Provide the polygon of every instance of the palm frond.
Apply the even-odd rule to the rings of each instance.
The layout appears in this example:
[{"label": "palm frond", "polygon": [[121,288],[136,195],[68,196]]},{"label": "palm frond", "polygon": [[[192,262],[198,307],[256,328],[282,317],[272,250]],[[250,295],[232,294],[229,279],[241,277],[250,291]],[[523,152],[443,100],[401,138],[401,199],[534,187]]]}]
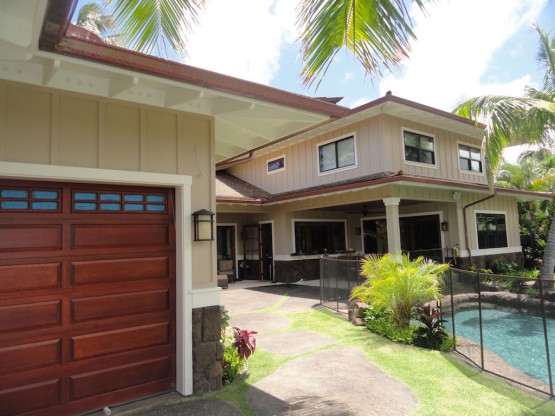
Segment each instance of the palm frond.
[{"label": "palm frond", "polygon": [[541,67],[545,70],[544,79],[544,89],[555,89],[555,35],[550,41],[549,34],[537,26],[533,26],[540,37],[538,54],[537,58]]},{"label": "palm frond", "polygon": [[[381,77],[383,69],[390,70],[398,65],[403,58],[407,57],[410,50],[410,40],[415,38],[407,8],[403,0],[378,0],[374,1],[354,0],[302,0],[299,7],[297,23],[301,33],[300,38],[302,42],[301,51],[304,64],[301,77],[305,86],[310,88],[317,79],[317,88],[337,53],[344,47],[353,53],[354,57],[360,62],[369,75]],[[423,11],[424,7],[424,0],[414,0]]]},{"label": "palm frond", "polygon": [[185,40],[198,20],[198,14],[204,8],[205,0],[107,0],[108,3],[113,5],[112,12],[113,19],[117,22],[122,34],[121,41],[124,46],[148,54],[155,52],[159,55],[165,57],[169,56],[168,50],[179,52],[186,52],[186,45]]}]

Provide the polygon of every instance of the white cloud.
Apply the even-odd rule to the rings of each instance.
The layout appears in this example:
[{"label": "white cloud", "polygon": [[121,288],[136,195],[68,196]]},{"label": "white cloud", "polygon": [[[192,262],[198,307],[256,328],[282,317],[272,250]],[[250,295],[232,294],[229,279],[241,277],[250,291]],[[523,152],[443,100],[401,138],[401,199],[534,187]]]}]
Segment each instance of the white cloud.
[{"label": "white cloud", "polygon": [[351,101],[347,101],[344,105],[349,108],[356,108],[373,100],[369,97],[367,96],[363,96]]},{"label": "white cloud", "polygon": [[341,79],[341,84],[345,84],[352,80],[355,76],[354,72],[350,72],[350,71],[345,73],[342,80]]},{"label": "white cloud", "polygon": [[206,10],[201,14],[199,24],[188,38],[188,64],[248,80],[268,84],[279,70],[280,51],[282,47],[296,40],[295,21],[296,17],[295,8],[297,4],[296,0],[208,0]]},{"label": "white cloud", "polygon": [[507,83],[483,83],[481,79],[491,62],[493,53],[504,44],[506,40],[524,26],[529,25],[536,20],[548,0],[450,0],[430,6],[428,15],[424,16],[420,13],[415,13],[415,32],[419,40],[414,43],[410,59],[403,64],[401,74],[396,76],[390,75],[380,82],[380,96],[390,89],[396,95],[449,111],[460,101],[466,98],[482,94],[522,94],[523,87],[530,82],[530,76],[525,76]]}]

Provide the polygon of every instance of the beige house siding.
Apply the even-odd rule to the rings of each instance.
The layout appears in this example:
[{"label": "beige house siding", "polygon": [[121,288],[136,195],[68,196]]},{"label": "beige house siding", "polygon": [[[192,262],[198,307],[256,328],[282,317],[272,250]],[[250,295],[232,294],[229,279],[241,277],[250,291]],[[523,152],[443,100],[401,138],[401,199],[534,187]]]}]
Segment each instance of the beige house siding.
[{"label": "beige house siding", "polygon": [[[174,111],[156,109],[145,105],[131,104],[111,100],[8,82],[0,80],[0,161],[159,173],[190,175],[193,179],[191,200],[193,212],[203,208],[216,210],[214,191],[214,124],[211,118]],[[193,288],[199,288],[215,286],[215,244],[208,242],[193,243]]]},{"label": "beige house siding", "polygon": [[[387,115],[373,117],[329,133],[282,148],[256,158],[251,161],[229,168],[230,173],[273,194],[327,184],[387,171],[396,172],[401,170],[406,174],[473,183],[487,184],[485,175],[468,173],[459,169],[458,144],[461,143],[480,148],[482,142],[477,139]],[[319,144],[348,136],[355,133],[357,166],[323,174],[319,174],[317,149]],[[403,128],[434,136],[436,165],[432,167],[424,164],[406,163],[404,159]],[[267,174],[267,162],[281,156],[286,156],[286,170]]]}]

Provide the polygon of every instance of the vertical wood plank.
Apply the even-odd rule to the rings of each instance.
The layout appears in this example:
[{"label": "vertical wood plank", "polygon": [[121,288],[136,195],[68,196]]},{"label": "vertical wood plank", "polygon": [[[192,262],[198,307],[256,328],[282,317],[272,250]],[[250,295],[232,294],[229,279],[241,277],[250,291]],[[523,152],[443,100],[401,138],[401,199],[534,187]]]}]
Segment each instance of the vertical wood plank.
[{"label": "vertical wood plank", "polygon": [[102,101],[99,101],[98,110],[98,168],[102,169],[105,168],[106,154],[106,103]]},{"label": "vertical wood plank", "polygon": [[7,85],[4,83],[0,83],[0,160],[5,160],[7,139],[6,136],[6,129],[7,97]]},{"label": "vertical wood plank", "polygon": [[59,146],[60,126],[60,97],[58,93],[53,92],[51,95],[52,99],[52,106],[51,129],[51,141],[50,162],[53,166],[59,164],[59,156],[60,150]]}]

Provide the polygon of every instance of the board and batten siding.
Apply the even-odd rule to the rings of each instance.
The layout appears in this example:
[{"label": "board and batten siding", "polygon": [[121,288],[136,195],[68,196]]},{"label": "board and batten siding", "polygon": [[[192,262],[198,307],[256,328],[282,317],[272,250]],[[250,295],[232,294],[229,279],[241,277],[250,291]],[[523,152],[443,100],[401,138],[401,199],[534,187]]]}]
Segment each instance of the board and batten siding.
[{"label": "board and batten siding", "polygon": [[[466,210],[467,216],[467,223],[470,249],[479,254],[477,242],[476,213],[483,211],[495,213],[501,213],[505,214],[506,221],[507,237],[508,247],[520,247],[521,244],[517,203],[516,198],[512,197],[496,195],[497,196],[470,207]],[[468,204],[483,198],[484,196],[473,195],[464,193],[461,198],[461,206],[463,207]]]},{"label": "board and batten siding", "polygon": [[[142,172],[190,175],[193,179],[191,200],[193,212],[203,208],[215,210],[214,144],[213,119],[186,113],[56,90],[44,87],[30,86],[12,82],[0,81],[0,161]],[[214,286],[215,282],[215,244],[193,244],[193,285],[198,288]],[[195,162],[195,150],[197,154],[198,168]],[[206,174],[200,175],[199,168]]]},{"label": "board and batten siding", "polygon": [[[230,173],[273,194],[324,185],[383,172],[397,172],[401,170],[406,174],[472,183],[487,184],[486,175],[463,172],[459,169],[458,144],[461,143],[480,148],[481,140],[399,118],[387,115],[381,115],[372,117],[337,130],[276,150],[245,163],[234,166],[229,169]],[[319,175],[318,156],[318,144],[345,137],[354,133],[356,142],[356,167]],[[434,136],[436,159],[436,167],[429,167],[424,164],[408,163],[404,162],[403,128]],[[284,155],[286,159],[286,169],[272,174],[267,174],[267,162]]]}]

